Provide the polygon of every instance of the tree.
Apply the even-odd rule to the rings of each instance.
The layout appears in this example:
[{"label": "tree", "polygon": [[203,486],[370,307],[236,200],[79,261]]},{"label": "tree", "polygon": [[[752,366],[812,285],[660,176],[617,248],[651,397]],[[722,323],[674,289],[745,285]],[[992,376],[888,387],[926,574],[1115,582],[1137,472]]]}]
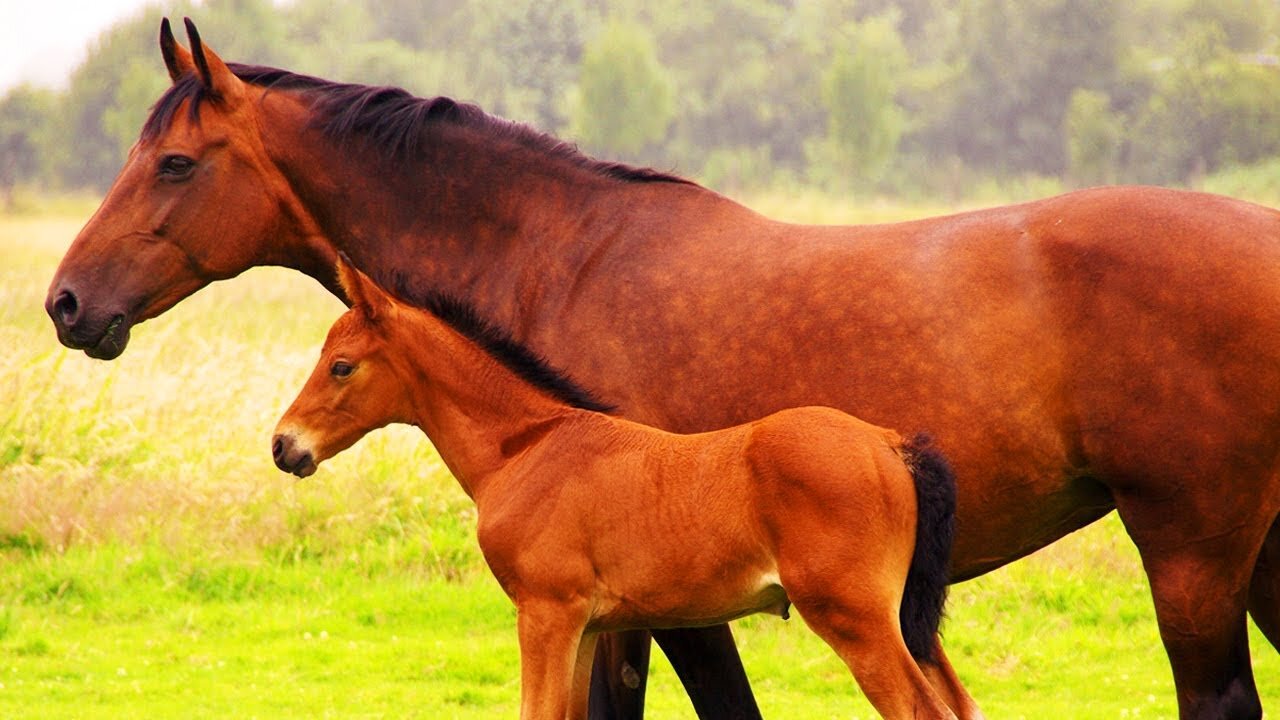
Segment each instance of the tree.
[{"label": "tree", "polygon": [[47,131],[54,118],[56,102],[52,93],[21,85],[0,98],[0,210],[9,206],[13,189],[17,184],[32,182],[38,180],[45,169],[42,159],[51,139]]},{"label": "tree", "polygon": [[1275,68],[1248,64],[1230,47],[1227,33],[1215,22],[1191,23],[1169,57],[1154,66],[1151,92],[1138,112],[1131,139],[1131,160],[1135,178],[1146,181],[1176,180],[1194,182],[1205,174],[1234,163],[1253,162],[1280,151],[1280,75]]},{"label": "tree", "polygon": [[607,154],[633,157],[648,145],[664,138],[674,114],[674,88],[658,58],[654,41],[644,29],[634,24],[612,22],[585,48],[576,91],[571,99],[569,134],[591,149]]},{"label": "tree", "polygon": [[1083,186],[1115,183],[1123,132],[1121,121],[1111,109],[1109,96],[1103,92],[1080,88],[1072,93],[1065,119],[1064,130],[1068,161],[1067,175],[1070,182],[1078,186]]},{"label": "tree", "polygon": [[953,61],[960,69],[953,86],[934,108],[922,133],[924,142],[938,155],[955,154],[971,167],[1001,174],[1024,173],[1060,174],[1067,166],[1062,127],[1071,95],[1078,87],[1106,91],[1114,79],[1123,45],[1120,36],[1125,5],[1107,0],[966,0],[960,3]]},{"label": "tree", "polygon": [[149,113],[149,108],[171,83],[164,68],[157,62],[134,58],[129,61],[116,86],[111,103],[102,113],[101,125],[107,136],[115,141],[122,158],[138,139],[140,130]]},{"label": "tree", "polygon": [[895,98],[899,77],[909,61],[891,16],[880,16],[849,25],[844,35],[847,39],[836,51],[821,80],[821,101],[827,113],[827,132],[824,138],[810,147],[810,166],[818,177],[836,185],[868,185],[877,182],[895,155],[904,125],[903,113]]}]

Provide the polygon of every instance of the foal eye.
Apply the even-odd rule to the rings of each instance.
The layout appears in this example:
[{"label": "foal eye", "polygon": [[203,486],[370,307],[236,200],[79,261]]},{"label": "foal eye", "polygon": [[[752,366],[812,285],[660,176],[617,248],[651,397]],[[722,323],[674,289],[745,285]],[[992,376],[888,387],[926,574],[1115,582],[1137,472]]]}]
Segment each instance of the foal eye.
[{"label": "foal eye", "polygon": [[354,366],[349,363],[342,361],[335,361],[331,366],[330,371],[333,376],[341,378],[349,376],[354,371]]},{"label": "foal eye", "polygon": [[190,173],[194,168],[196,163],[192,158],[180,155],[168,155],[163,158],[160,163],[159,172],[162,176],[173,178],[183,177]]}]

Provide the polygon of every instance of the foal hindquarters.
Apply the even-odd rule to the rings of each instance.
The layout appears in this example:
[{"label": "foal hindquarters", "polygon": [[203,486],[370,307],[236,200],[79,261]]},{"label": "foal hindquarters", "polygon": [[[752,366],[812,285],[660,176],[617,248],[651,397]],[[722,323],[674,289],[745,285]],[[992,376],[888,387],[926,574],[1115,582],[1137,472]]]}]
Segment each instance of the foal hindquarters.
[{"label": "foal hindquarters", "polygon": [[[954,524],[955,485],[949,469],[934,449],[915,441],[904,444],[897,434],[831,411],[816,409],[800,424],[778,424],[753,445],[752,464],[760,491],[757,510],[774,539],[779,578],[792,604],[811,629],[833,648],[849,668],[867,698],[884,718],[956,718],[922,671],[919,662],[933,659],[946,589],[946,573]],[[900,610],[908,604],[916,626],[903,629]],[[926,537],[935,532],[937,542],[917,544],[917,536]],[[910,651],[903,631],[913,634]],[[909,570],[918,574],[907,588]],[[904,598],[904,590],[924,596]]]}]

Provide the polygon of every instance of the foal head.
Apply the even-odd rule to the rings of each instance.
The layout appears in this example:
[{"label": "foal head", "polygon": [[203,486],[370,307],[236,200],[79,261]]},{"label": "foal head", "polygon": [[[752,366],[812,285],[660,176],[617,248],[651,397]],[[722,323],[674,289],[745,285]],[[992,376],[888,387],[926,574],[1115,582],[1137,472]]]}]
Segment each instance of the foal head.
[{"label": "foal head", "polygon": [[401,313],[394,299],[344,260],[339,263],[339,279],[353,306],[330,328],[319,362],[297,398],[278,423],[273,440],[273,458],[280,469],[304,477],[313,473],[319,463],[346,449],[370,431],[394,422],[408,422],[412,419],[411,405],[398,378],[401,359],[394,351],[388,335]]}]

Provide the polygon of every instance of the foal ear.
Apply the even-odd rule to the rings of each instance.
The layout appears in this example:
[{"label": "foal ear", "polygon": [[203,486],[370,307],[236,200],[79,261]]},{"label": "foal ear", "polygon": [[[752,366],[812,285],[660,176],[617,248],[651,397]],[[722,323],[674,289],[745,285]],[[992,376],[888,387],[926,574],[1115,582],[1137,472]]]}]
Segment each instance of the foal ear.
[{"label": "foal ear", "polygon": [[392,301],[389,295],[378,285],[352,264],[345,253],[340,253],[337,268],[338,277],[342,288],[351,302],[351,307],[360,311],[370,320],[375,320],[384,315],[390,310]]},{"label": "foal ear", "polygon": [[208,93],[213,97],[225,100],[237,100],[243,96],[244,92],[243,82],[237,78],[215,52],[203,44],[195,25],[190,18],[183,18],[191,47],[191,53],[195,68]]},{"label": "foal ear", "polygon": [[175,38],[169,21],[167,17],[161,21],[159,42],[162,55],[172,81],[176,82],[181,76],[189,72],[196,72],[195,62],[190,52],[185,48],[178,44]]}]

